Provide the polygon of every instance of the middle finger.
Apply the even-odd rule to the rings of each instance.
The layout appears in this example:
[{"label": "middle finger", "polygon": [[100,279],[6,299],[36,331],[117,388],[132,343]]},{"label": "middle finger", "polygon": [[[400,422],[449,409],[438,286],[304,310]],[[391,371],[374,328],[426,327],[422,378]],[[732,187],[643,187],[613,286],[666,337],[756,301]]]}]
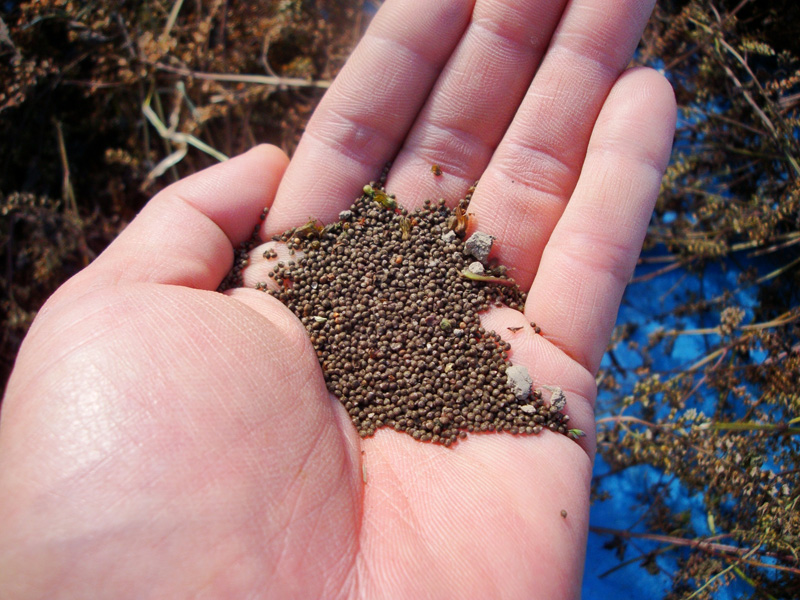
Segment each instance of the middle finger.
[{"label": "middle finger", "polygon": [[[391,192],[397,193],[403,205],[408,208],[416,208],[426,199],[444,197],[452,203],[463,195],[468,187],[483,173],[522,99],[544,54],[563,9],[564,0],[540,1],[477,0],[468,27],[437,81],[427,101],[417,118],[392,166],[388,186]],[[432,164],[440,165],[442,176],[431,176]]]},{"label": "middle finger", "polygon": [[493,254],[503,263],[514,268],[513,275],[520,287],[528,290],[533,280],[542,252],[572,193],[582,168],[589,140],[597,117],[608,93],[631,57],[652,9],[653,0],[575,0],[569,4],[553,37],[547,53],[526,96],[484,174],[470,204],[476,226],[482,231],[496,236],[499,241]]}]

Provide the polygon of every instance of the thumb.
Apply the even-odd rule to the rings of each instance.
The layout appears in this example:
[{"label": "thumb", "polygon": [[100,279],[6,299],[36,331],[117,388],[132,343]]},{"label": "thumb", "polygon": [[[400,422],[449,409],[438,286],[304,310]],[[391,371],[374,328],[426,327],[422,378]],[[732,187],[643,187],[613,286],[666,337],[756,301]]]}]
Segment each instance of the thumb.
[{"label": "thumb", "polygon": [[272,145],[260,145],[244,154],[206,169],[171,185],[156,195],[122,233],[81,276],[83,286],[90,277],[90,284],[116,283],[126,281],[161,283],[211,290],[215,289],[231,267],[235,248],[250,236],[262,210],[272,204],[279,184],[288,164],[288,158],[282,150]]}]

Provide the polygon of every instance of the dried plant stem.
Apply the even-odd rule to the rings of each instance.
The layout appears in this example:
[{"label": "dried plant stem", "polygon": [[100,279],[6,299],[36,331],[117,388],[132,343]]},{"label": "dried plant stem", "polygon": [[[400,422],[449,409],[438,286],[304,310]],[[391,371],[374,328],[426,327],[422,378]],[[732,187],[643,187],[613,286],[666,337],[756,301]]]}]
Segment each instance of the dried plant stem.
[{"label": "dried plant stem", "polygon": [[174,25],[177,19],[179,13],[182,7],[184,0],[176,0],[173,4],[172,8],[170,12],[166,23],[161,35],[161,39],[165,39],[169,36]]},{"label": "dried plant stem", "polygon": [[[173,142],[177,145],[177,150],[169,153],[148,175],[144,185],[146,185],[182,160],[186,156],[189,144],[222,162],[228,159],[227,156],[192,135],[176,131],[178,124],[178,113],[180,104],[176,103],[175,107],[169,118],[170,124],[168,128],[159,116],[150,106],[151,100],[155,95],[152,88],[142,107],[142,112],[166,143]],[[171,147],[167,146],[168,153]],[[179,85],[178,91],[182,90]],[[158,95],[154,97],[158,100]]]},{"label": "dried plant stem", "polygon": [[[733,72],[732,69],[723,63],[723,68],[726,73],[740,90],[748,103],[761,120],[770,131],[772,135],[779,144],[783,146],[784,136],[780,135],[775,126],[766,114],[755,101],[752,96]],[[731,53],[749,74],[752,80],[763,93],[763,89],[747,63],[739,53],[720,36],[718,40],[721,46]],[[791,166],[794,171],[796,177],[800,177],[800,166],[787,148],[783,147],[784,156]]]},{"label": "dried plant stem", "polygon": [[[696,597],[706,589],[715,581],[729,572],[737,568],[737,562],[731,562],[728,566],[708,579],[704,584],[694,591],[691,595],[686,598],[686,600],[690,600]],[[756,554],[756,548],[752,548],[744,557],[744,559],[748,559],[752,556]]]},{"label": "dried plant stem", "polygon": [[598,575],[598,578],[604,578],[613,573],[629,565],[639,563],[644,559],[648,557],[652,557],[668,553],[677,548],[675,545],[666,545],[652,552],[643,552],[636,556],[620,563]]},{"label": "dried plant stem", "polygon": [[57,137],[58,147],[62,170],[62,198],[65,203],[66,210],[74,216],[78,215],[77,205],[74,190],[71,181],[70,170],[61,121],[53,119],[55,126]]},{"label": "dried plant stem", "polygon": [[631,283],[646,282],[665,274],[685,266],[685,262],[678,260],[650,273],[632,278]]},{"label": "dried plant stem", "polygon": [[[718,539],[724,536],[717,536],[710,538],[704,538],[689,539],[666,535],[634,532],[603,527],[590,526],[590,531],[599,535],[609,535],[625,539],[640,539],[700,550],[724,559],[731,560],[763,568],[776,570],[793,574],[800,575],[800,568],[766,563],[762,561],[744,558],[752,554],[753,550],[709,541],[709,539]],[[779,555],[775,553],[765,552],[756,554],[761,557],[777,559],[786,562],[796,562],[792,555]]]},{"label": "dried plant stem", "polygon": [[326,89],[331,85],[331,81],[321,80],[308,80],[300,78],[283,77],[266,75],[211,73],[207,73],[174,66],[159,62],[153,65],[159,70],[173,73],[192,78],[221,82],[243,83],[284,87],[295,87],[299,88],[312,87]]},{"label": "dried plant stem", "polygon": [[[800,310],[793,310],[785,313],[769,321],[757,323],[741,325],[737,328],[743,331],[758,331],[771,328],[784,326],[800,319]],[[691,329],[681,330],[669,330],[663,333],[664,336],[701,335],[722,335],[721,327],[716,327]],[[784,271],[800,261],[800,257],[780,269]]]},{"label": "dried plant stem", "polygon": [[739,566],[733,565],[733,569],[737,576],[744,581],[753,588],[758,590],[765,594],[766,600],[779,600],[775,596],[763,591],[758,583],[751,578],[746,575]]},{"label": "dried plant stem", "polygon": [[767,423],[745,422],[713,422],[698,425],[699,429],[706,429],[718,431],[764,431],[792,435],[796,435],[800,434],[800,427],[792,427],[787,423]]},{"label": "dried plant stem", "polygon": [[756,280],[757,285],[779,276],[788,271],[798,264],[800,264],[800,256],[787,264],[763,276]]},{"label": "dried plant stem", "polygon": [[[800,434],[800,427],[793,427],[795,420],[785,423],[767,423],[745,422],[710,422],[697,424],[697,428],[703,430],[728,431],[763,431],[794,435]],[[642,425],[649,428],[669,431],[677,434],[678,425],[669,423],[655,423],[627,415],[618,415],[600,418],[596,422],[598,425],[606,423],[622,423],[627,422]]]},{"label": "dried plant stem", "polygon": [[[755,257],[767,254],[790,247],[800,242],[800,232],[792,232],[785,235],[773,239],[776,241],[783,240],[770,246],[762,248],[753,252],[748,256]],[[744,244],[737,244],[730,247],[734,250],[744,249]],[[752,247],[759,245],[759,242],[754,241],[749,243],[751,248]]]}]

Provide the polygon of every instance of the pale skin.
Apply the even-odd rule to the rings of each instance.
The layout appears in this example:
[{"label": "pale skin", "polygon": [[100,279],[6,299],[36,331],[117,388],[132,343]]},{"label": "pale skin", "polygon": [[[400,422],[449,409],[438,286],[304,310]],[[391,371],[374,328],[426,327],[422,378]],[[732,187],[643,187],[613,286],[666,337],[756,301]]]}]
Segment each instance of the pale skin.
[{"label": "pale skin", "polygon": [[[653,4],[644,0],[443,0],[436,2],[388,0],[316,112],[290,165],[281,151],[266,145],[178,182],[157,195],[106,252],[57,291],[42,309],[23,344],[4,398],[0,434],[0,588],[6,598],[574,598],[580,594],[589,512],[589,488],[594,448],[595,377],[625,287],[636,261],[670,149],[676,114],[672,91],[662,76],[648,69],[625,70]],[[513,363],[527,365],[537,386],[561,385],[573,426],[587,433],[579,443],[548,431],[539,436],[474,435],[451,448],[416,442],[410,436],[385,429],[361,441],[343,409],[327,392],[314,352],[299,321],[276,300],[254,289],[213,292],[232,265],[233,249],[249,235],[264,205],[271,207],[264,238],[315,217],[329,223],[392,158],[387,188],[411,209],[428,197],[457,199],[480,177],[470,209],[477,227],[498,237],[493,255],[512,268],[516,280],[530,292],[524,315],[503,308],[484,315],[484,323],[511,342]],[[540,326],[543,335],[506,329],[532,322]],[[245,281],[262,279],[256,259]],[[429,172],[433,163],[442,165],[441,178]]]}]

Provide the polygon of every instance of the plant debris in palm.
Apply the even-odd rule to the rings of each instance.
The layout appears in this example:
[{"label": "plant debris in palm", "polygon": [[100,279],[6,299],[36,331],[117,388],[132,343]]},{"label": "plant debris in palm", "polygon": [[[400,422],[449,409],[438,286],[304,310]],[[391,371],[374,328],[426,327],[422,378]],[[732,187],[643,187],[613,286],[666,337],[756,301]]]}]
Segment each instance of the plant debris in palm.
[{"label": "plant debris in palm", "polygon": [[364,187],[364,194],[332,224],[324,227],[313,221],[273,238],[288,244],[290,251],[300,251],[297,261],[278,262],[268,275],[278,284],[269,292],[289,307],[301,320],[318,355],[328,389],[343,403],[361,437],[371,436],[382,426],[405,432],[418,440],[450,445],[470,432],[538,433],[546,428],[569,436],[568,417],[537,392],[516,393],[507,373],[509,344],[480,325],[479,313],[495,303],[522,310],[526,295],[506,276],[504,267],[487,268],[481,278],[470,277],[468,268],[475,260],[465,252],[463,220],[471,193],[452,211],[442,201],[426,203],[421,209],[409,214],[377,183]]}]

